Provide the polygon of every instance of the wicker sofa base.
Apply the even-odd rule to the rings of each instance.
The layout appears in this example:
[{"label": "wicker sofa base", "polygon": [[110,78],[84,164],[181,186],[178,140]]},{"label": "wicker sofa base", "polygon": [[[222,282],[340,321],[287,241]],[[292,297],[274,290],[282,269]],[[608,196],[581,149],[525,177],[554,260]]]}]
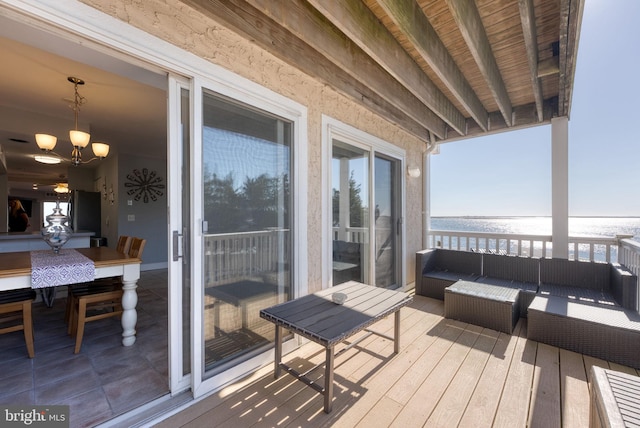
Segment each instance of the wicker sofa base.
[{"label": "wicker sofa base", "polygon": [[600,305],[583,304],[563,297],[551,296],[546,297],[536,296],[529,307],[527,334],[528,339],[533,340],[624,365],[640,369],[640,316],[637,312],[626,310],[616,306],[607,307]]},{"label": "wicker sofa base", "polygon": [[511,288],[466,281],[458,281],[444,290],[444,314],[446,318],[454,319],[511,334],[520,316],[519,303],[519,290]]}]

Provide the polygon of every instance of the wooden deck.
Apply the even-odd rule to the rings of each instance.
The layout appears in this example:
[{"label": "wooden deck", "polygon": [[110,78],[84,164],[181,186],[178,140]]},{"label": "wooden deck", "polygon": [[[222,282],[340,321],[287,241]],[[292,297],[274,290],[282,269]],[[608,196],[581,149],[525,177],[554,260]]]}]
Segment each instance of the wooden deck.
[{"label": "wooden deck", "polygon": [[[325,415],[321,395],[286,374],[274,381],[272,366],[263,368],[248,378],[229,387],[162,422],[158,427],[261,427],[266,426],[289,427],[417,427],[421,426],[464,427],[587,427],[589,420],[589,392],[588,377],[591,366],[595,365],[638,375],[636,370],[526,339],[526,319],[521,319],[512,336],[472,325],[442,318],[443,302],[416,295],[414,302],[401,310],[401,353],[393,355],[393,342],[374,335],[336,358],[333,412]],[[285,358],[296,370],[303,371],[324,360],[324,349],[310,342]],[[392,335],[393,317],[388,317],[372,327],[377,330]],[[324,370],[317,370],[312,373],[319,379]]]}]

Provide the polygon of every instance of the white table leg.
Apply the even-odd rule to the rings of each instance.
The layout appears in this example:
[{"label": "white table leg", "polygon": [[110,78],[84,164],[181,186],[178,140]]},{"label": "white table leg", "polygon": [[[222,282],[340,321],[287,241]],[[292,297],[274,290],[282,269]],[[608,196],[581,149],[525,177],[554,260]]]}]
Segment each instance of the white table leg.
[{"label": "white table leg", "polygon": [[123,283],[123,296],[122,300],[123,312],[121,322],[123,328],[122,339],[123,346],[130,346],[134,344],[136,340],[136,332],[137,314],[136,307],[138,299],[136,290],[137,288],[137,281],[140,275],[139,265],[126,265],[122,279]]}]

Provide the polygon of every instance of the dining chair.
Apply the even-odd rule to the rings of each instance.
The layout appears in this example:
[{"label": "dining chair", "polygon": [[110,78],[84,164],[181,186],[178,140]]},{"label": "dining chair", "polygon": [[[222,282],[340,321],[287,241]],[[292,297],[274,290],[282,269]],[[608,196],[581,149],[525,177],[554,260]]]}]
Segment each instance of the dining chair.
[{"label": "dining chair", "polygon": [[[74,352],[76,354],[80,352],[86,323],[111,317],[120,317],[123,311],[122,304],[123,289],[120,281],[115,288],[108,286],[103,286],[99,285],[95,287],[89,286],[80,290],[73,292],[72,297],[69,331],[71,335],[76,337],[76,342]],[[128,253],[129,257],[141,258],[146,243],[146,239],[132,237]]]},{"label": "dining chair", "polygon": [[32,289],[22,289],[0,292],[0,325],[7,325],[4,327],[0,327],[0,334],[3,334],[23,330],[25,341],[29,358],[34,358],[34,339],[32,315],[32,302],[36,297],[36,292]]},{"label": "dining chair", "polygon": [[121,235],[118,240],[116,248],[117,251],[124,253],[128,253],[131,243],[131,242],[133,238],[131,236]]},{"label": "dining chair", "polygon": [[[120,282],[120,277],[115,277],[113,278],[102,278],[90,283],[72,284],[67,286],[67,299],[65,311],[65,320],[69,325],[68,332],[71,333],[70,321],[71,309],[74,303],[74,294],[80,294],[90,287],[96,292],[104,292],[110,289],[116,290]],[[133,237],[125,235],[120,235],[117,243],[116,250],[123,253],[128,253]]]}]

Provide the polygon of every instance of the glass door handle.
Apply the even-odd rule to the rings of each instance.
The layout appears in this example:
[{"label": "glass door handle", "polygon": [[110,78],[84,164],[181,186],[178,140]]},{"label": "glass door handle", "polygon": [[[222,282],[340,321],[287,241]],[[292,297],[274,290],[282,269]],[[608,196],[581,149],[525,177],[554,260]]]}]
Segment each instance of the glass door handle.
[{"label": "glass door handle", "polygon": [[182,247],[180,244],[180,239],[183,235],[179,234],[179,232],[175,230],[173,232],[173,243],[172,247],[173,255],[173,261],[177,261],[180,259],[179,258],[183,257],[183,252],[181,251]]}]

